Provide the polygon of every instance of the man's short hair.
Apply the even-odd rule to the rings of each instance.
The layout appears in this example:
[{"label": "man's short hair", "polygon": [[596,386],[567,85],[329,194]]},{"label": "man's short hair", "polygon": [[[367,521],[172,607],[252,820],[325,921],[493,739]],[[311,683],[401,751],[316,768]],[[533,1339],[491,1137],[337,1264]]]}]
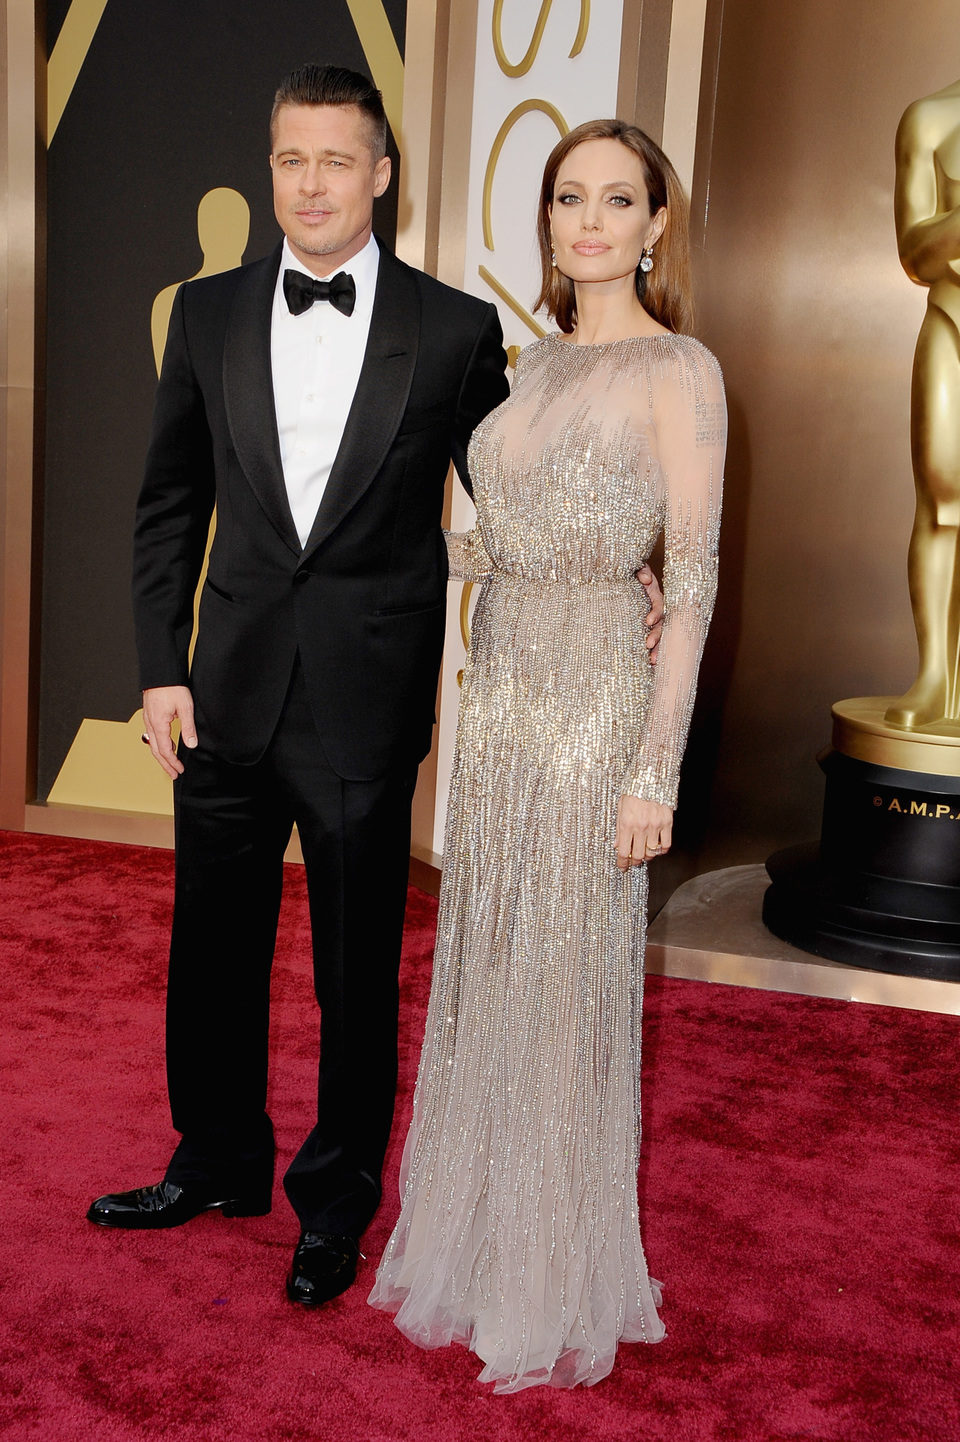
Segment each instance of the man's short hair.
[{"label": "man's short hair", "polygon": [[387,121],[381,93],[366,76],[343,67],[308,64],[297,68],[284,78],[275,95],[270,120],[271,148],[274,143],[277,115],[284,106],[356,106],[367,118],[370,146],[375,162],[386,154]]}]

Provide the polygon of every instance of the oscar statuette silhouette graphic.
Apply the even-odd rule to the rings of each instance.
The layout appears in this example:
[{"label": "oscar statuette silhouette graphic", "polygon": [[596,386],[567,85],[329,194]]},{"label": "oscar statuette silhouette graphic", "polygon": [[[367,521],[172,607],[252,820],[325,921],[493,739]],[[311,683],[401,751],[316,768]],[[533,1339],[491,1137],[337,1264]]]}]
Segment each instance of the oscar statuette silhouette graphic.
[{"label": "oscar statuette silhouette graphic", "polygon": [[[137,710],[127,723],[84,718],[47,798],[48,804],[88,807],[173,816],[172,786],[140,739],[143,728],[142,710]],[[192,279],[215,274],[240,265],[248,242],[250,218],[248,204],[242,195],[230,188],[217,187],[204,194],[197,209],[197,229],[203,263]],[[159,374],[177,282],[160,291],[152,305],[151,336],[156,370]],[[194,641],[197,611],[207,563],[205,556],[194,607]],[[207,545],[208,552],[216,523],[213,519]]]},{"label": "oscar statuette silhouette graphic", "polygon": [[916,515],[908,553],[910,595],[919,648],[919,670],[914,683],[903,696],[854,698],[833,705],[833,745],[820,759],[827,785],[820,843],[779,851],[766,862],[772,883],[764,898],[763,920],[775,934],[812,953],[874,970],[960,981],[960,85],[960,80],[906,108],[896,138],[895,218],[900,259],[910,279],[928,288],[927,307],[916,345],[911,392],[911,449],[916,492]]}]

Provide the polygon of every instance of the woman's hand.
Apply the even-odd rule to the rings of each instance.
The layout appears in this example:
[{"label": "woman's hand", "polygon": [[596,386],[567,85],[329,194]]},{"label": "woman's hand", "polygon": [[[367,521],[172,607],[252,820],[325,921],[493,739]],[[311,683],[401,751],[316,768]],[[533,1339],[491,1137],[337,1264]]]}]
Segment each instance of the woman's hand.
[{"label": "woman's hand", "polygon": [[645,623],[648,629],[646,644],[651,665],[656,665],[658,650],[662,634],[664,610],[664,598],[657,578],[648,564],[644,564],[635,574],[637,579],[646,591],[651,604]]},{"label": "woman's hand", "polygon": [[673,809],[665,805],[626,795],[621,797],[618,808],[616,847],[618,868],[624,871],[664,854],[671,848]]}]

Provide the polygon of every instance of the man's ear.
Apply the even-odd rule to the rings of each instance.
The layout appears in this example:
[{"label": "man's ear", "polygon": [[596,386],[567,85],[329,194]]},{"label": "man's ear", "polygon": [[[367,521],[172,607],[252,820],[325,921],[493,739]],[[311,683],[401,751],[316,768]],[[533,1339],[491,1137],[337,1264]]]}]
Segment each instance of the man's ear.
[{"label": "man's ear", "polygon": [[375,167],[374,196],[379,197],[386,191],[392,172],[392,164],[389,156],[384,156],[377,163]]}]

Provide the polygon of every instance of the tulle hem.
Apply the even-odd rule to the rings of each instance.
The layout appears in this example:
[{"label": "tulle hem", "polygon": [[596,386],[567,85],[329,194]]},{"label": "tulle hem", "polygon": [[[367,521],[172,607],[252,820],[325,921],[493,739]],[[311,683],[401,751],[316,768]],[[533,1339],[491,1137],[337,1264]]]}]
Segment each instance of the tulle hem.
[{"label": "tulle hem", "polygon": [[[429,1317],[415,1315],[408,1289],[392,1284],[379,1277],[368,1299],[370,1306],[391,1314],[398,1329],[411,1343],[427,1351],[450,1345],[461,1345],[474,1353],[484,1365],[476,1380],[481,1383],[492,1383],[494,1394],[511,1394],[537,1385],[564,1389],[594,1385],[608,1376],[614,1366],[619,1342],[657,1344],[667,1332],[656,1310],[645,1322],[640,1310],[625,1323],[618,1337],[596,1347],[569,1345],[538,1356],[529,1354],[520,1361],[518,1349],[497,1346],[492,1336],[484,1337],[476,1319],[446,1314]],[[661,1285],[650,1278],[650,1297],[655,1309],[662,1305]]]}]

